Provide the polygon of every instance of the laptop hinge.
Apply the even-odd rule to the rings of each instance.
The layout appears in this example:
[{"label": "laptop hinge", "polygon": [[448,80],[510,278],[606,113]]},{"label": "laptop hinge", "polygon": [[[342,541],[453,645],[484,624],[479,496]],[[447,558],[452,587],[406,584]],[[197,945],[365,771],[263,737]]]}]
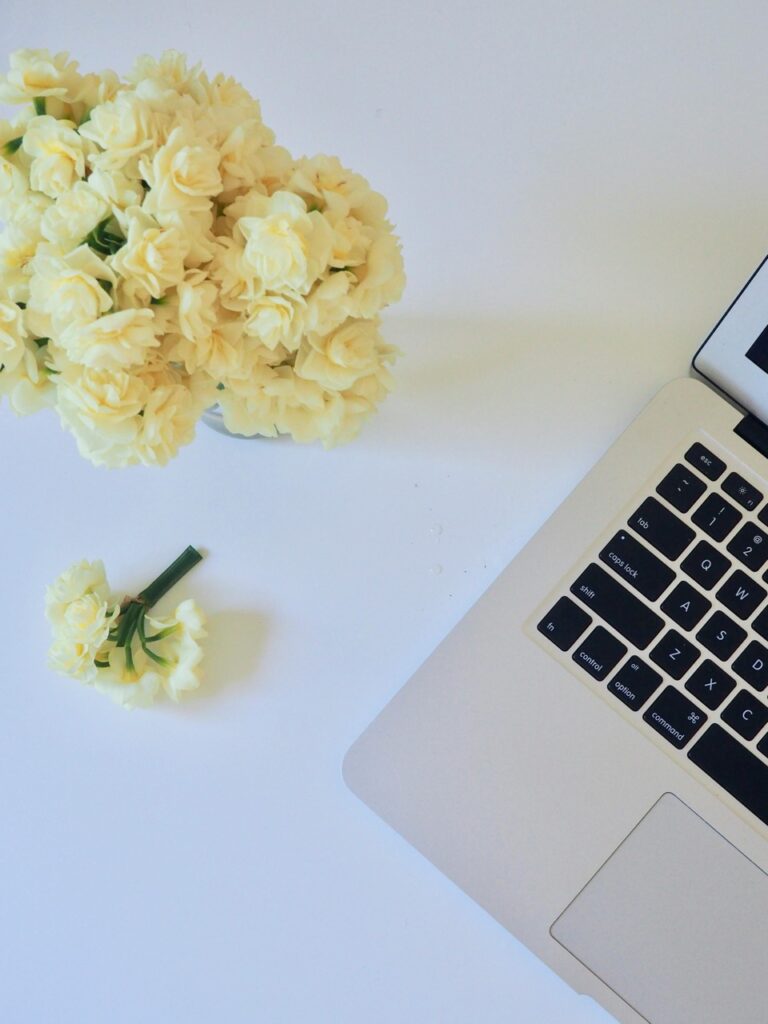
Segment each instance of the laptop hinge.
[{"label": "laptop hinge", "polygon": [[746,441],[759,452],[764,456],[768,458],[768,427],[760,420],[751,414],[747,414],[734,429],[735,433]]}]

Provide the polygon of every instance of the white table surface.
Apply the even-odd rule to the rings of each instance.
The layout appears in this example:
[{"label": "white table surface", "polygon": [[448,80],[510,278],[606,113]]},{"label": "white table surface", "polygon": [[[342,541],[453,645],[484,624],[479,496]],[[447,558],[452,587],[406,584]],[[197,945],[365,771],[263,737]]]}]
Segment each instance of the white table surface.
[{"label": "white table surface", "polygon": [[[0,1018],[4,1024],[252,1024],[540,1024],[596,1024],[607,1015],[577,995],[351,796],[339,776],[344,751],[658,387],[685,370],[694,348],[768,247],[768,145],[765,67],[768,9],[757,3],[565,3],[357,2],[254,4],[231,0],[138,0],[126,5],[5,0],[1,50],[36,44],[74,51],[86,68],[127,67],[136,52],[174,46],[241,78],[262,100],[265,119],[295,152],[335,151],[388,195],[403,240],[410,285],[403,303],[386,316],[386,334],[404,350],[398,390],[357,443],[329,453],[284,442],[238,442],[201,429],[196,443],[166,470],[98,471],[82,460],[49,413],[23,421],[0,409],[0,534],[2,538],[0,769]],[[140,586],[190,541],[210,555],[175,593],[195,595],[212,615],[206,687],[183,705],[129,713],[45,668],[44,584],[78,557],[104,558],[115,587]]]}]

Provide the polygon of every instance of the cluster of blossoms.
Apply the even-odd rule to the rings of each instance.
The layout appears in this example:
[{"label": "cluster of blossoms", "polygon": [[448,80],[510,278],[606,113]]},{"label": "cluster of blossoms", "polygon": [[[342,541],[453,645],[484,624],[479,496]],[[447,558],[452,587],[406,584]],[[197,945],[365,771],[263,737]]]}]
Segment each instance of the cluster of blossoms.
[{"label": "cluster of blossoms", "polygon": [[199,667],[203,654],[199,641],[205,636],[205,616],[193,600],[184,600],[168,618],[161,619],[149,616],[148,611],[202,556],[193,548],[189,548],[137,597],[118,598],[110,592],[102,562],[80,561],[63,573],[46,589],[45,608],[53,633],[53,642],[49,652],[51,668],[96,688],[127,709],[150,706],[162,688],[175,702],[184,693],[199,686]]},{"label": "cluster of blossoms", "polygon": [[141,57],[124,82],[113,71],[82,75],[67,54],[25,49],[12,55],[8,73],[0,78],[0,102],[24,105],[14,121],[0,121],[0,216],[6,227],[0,238],[0,390],[19,414],[53,404],[84,455],[98,465],[163,464],[191,439],[201,411],[219,402],[228,429],[244,435],[289,433],[297,440],[332,444],[351,439],[391,386],[389,366],[396,353],[379,334],[379,311],[401,295],[404,279],[399,243],[386,216],[386,200],[334,157],[292,158],[262,121],[259,104],[232,78],[208,76],[171,50],[158,59]]}]

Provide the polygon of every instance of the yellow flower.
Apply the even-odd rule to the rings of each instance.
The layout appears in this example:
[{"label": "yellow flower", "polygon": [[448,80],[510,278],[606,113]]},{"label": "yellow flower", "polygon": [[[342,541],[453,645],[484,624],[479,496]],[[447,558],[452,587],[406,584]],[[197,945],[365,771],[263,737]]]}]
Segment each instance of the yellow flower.
[{"label": "yellow flower", "polygon": [[327,267],[332,245],[332,231],[324,217],[316,211],[308,213],[304,202],[297,196],[287,192],[277,192],[271,197],[255,194],[249,195],[248,214],[237,221],[237,228],[245,241],[243,260],[245,265],[261,283],[263,289],[277,292],[289,290],[304,296]]},{"label": "yellow flower", "polygon": [[141,413],[149,397],[147,386],[137,377],[121,371],[81,369],[73,367],[63,372],[57,380],[57,408],[63,424],[74,434],[81,454],[96,464],[113,467],[126,465],[139,459],[134,448],[141,427]]},{"label": "yellow flower", "polygon": [[92,188],[90,183],[78,180],[70,190],[60,195],[54,204],[46,210],[41,220],[41,232],[48,241],[70,247],[78,244],[103,220],[109,215],[110,209],[102,196]]},{"label": "yellow flower", "polygon": [[382,234],[374,241],[368,251],[365,264],[354,271],[359,283],[350,294],[350,311],[354,316],[373,318],[386,306],[396,301],[401,297],[405,284],[405,278],[399,242],[394,235]]},{"label": "yellow flower", "polygon": [[303,378],[316,381],[325,388],[342,391],[350,387],[358,380],[373,373],[379,365],[379,347],[381,340],[378,328],[378,321],[350,319],[326,336],[308,335],[297,355],[295,365],[296,373]]},{"label": "yellow flower", "polygon": [[136,454],[145,465],[165,465],[178,451],[180,447],[189,443],[194,439],[196,422],[201,410],[195,404],[190,390],[184,386],[178,384],[155,387],[152,391],[145,407],[140,430],[136,442]]},{"label": "yellow flower", "polygon": [[31,272],[27,322],[37,337],[58,337],[59,333],[73,332],[83,325],[89,324],[112,306],[112,299],[101,282],[114,283],[114,272],[86,245],[82,245],[63,257],[40,252],[30,264]]},{"label": "yellow flower", "polygon": [[22,49],[10,54],[10,71],[0,78],[0,102],[13,104],[24,103],[40,97],[55,97],[62,100],[73,100],[77,98],[81,87],[81,79],[77,71],[78,65],[76,61],[69,62],[69,54],[64,52],[53,55],[46,49]]},{"label": "yellow flower", "polygon": [[27,352],[25,341],[27,334],[24,325],[22,310],[13,302],[6,298],[0,297],[0,368],[0,387],[3,381],[2,374],[9,374],[17,368],[24,358]]},{"label": "yellow flower", "polygon": [[103,563],[99,560],[92,562],[83,560],[74,564],[62,573],[46,588],[45,599],[46,616],[54,627],[59,627],[64,621],[67,609],[72,603],[88,595],[93,595],[101,602],[108,602],[110,592]]},{"label": "yellow flower", "polygon": [[155,299],[162,297],[166,289],[177,284],[182,280],[185,270],[184,261],[189,249],[189,242],[177,227],[161,228],[154,219],[138,208],[129,208],[126,215],[127,231],[127,243],[113,256],[112,265],[117,273],[134,282],[150,296]]},{"label": "yellow flower", "polygon": [[142,176],[151,185],[144,208],[151,213],[181,209],[194,210],[207,210],[210,205],[210,199],[221,191],[222,182],[219,170],[219,154],[217,150],[198,138],[190,125],[177,126],[171,133],[166,143],[159,149],[151,160],[145,159],[140,164]]},{"label": "yellow flower", "polygon": [[281,345],[290,353],[298,348],[301,338],[303,326],[302,314],[305,303],[300,295],[265,293],[249,303],[245,315],[245,330],[248,335],[258,339],[267,349],[274,350]]},{"label": "yellow flower", "polygon": [[117,94],[115,98],[99,105],[91,111],[90,120],[79,129],[81,135],[97,145],[98,149],[91,157],[92,166],[108,170],[118,170],[155,145],[159,131],[158,116],[154,113],[149,104],[134,93],[124,91]]},{"label": "yellow flower", "polygon": [[30,170],[30,184],[33,189],[55,198],[65,193],[80,179],[84,178],[87,145],[72,122],[57,119],[47,114],[31,119],[23,137],[22,148],[32,159]]},{"label": "yellow flower", "polygon": [[149,350],[160,345],[155,333],[153,310],[135,308],[118,311],[98,318],[89,323],[74,323],[60,334],[56,341],[72,362],[96,370],[117,371],[143,363]]}]

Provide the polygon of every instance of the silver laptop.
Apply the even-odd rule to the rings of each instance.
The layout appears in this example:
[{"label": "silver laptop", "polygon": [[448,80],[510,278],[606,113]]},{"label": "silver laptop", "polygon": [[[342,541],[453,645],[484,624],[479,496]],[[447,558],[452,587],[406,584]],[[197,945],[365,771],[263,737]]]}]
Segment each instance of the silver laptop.
[{"label": "silver laptop", "polygon": [[344,776],[354,792],[578,991],[590,995],[625,1024],[766,1024],[768,1020],[768,369],[768,262],[762,263],[693,358],[697,379],[674,380],[657,395],[348,752]]}]

